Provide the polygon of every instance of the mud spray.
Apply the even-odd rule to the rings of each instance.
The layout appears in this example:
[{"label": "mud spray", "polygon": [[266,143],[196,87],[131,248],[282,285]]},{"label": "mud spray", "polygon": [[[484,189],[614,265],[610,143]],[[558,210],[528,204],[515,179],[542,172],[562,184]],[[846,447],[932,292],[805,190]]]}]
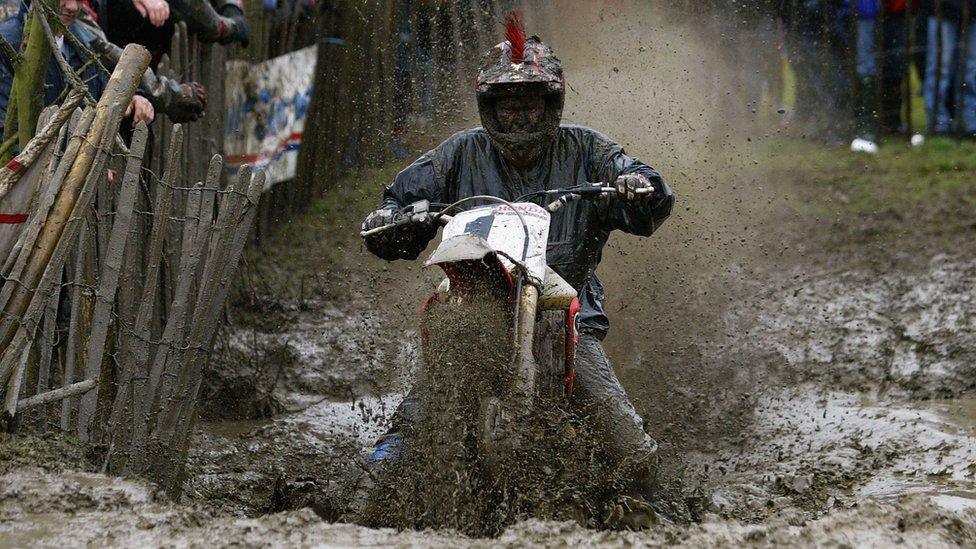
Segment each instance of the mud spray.
[{"label": "mud spray", "polygon": [[[695,481],[684,478],[682,456],[689,451],[713,447],[716,440],[726,440],[750,425],[756,397],[770,376],[759,354],[714,356],[735,334],[728,333],[719,312],[755,289],[748,283],[785,267],[786,259],[775,245],[790,228],[778,211],[782,201],[765,171],[768,135],[754,113],[756,99],[743,96],[743,71],[732,54],[741,40],[755,40],[745,28],[732,36],[710,15],[682,16],[657,3],[625,2],[612,5],[596,3],[561,10],[557,3],[538,13],[539,32],[548,38],[565,63],[569,86],[566,119],[599,129],[663,174],[678,196],[673,216],[649,239],[614,233],[598,272],[607,290],[606,305],[612,325],[606,346],[614,366],[662,449],[662,464],[677,484],[685,484],[688,498],[696,498]],[[600,29],[582,34],[579,29]]]},{"label": "mud spray", "polygon": [[[451,546],[680,545],[823,544],[957,546],[976,540],[976,433],[974,426],[976,315],[972,313],[976,262],[947,250],[901,262],[897,240],[871,252],[885,255],[881,271],[854,254],[841,256],[822,248],[824,224],[795,214],[800,174],[770,171],[768,146],[780,119],[756,122],[735,51],[755,44],[758,34],[728,32],[735,22],[672,13],[659,2],[556,0],[527,6],[528,29],[550,42],[565,65],[568,82],[565,121],[589,125],[609,135],[663,174],[678,195],[674,216],[649,240],[615,233],[600,265],[612,327],[606,343],[610,359],[660,447],[668,498],[689,508],[701,520],[634,533],[603,532],[569,511],[590,500],[591,479],[600,479],[600,460],[578,459],[574,489],[540,484],[541,477],[565,477],[563,463],[527,456],[520,474],[522,500],[473,481],[464,428],[471,403],[448,399],[425,430],[435,436],[406,457],[413,467],[391,488],[379,519],[408,529],[401,532],[337,522],[349,507],[350,480],[361,477],[365,453],[412,382],[418,352],[417,305],[440,278],[409,262],[386,264],[360,249],[355,232],[362,217],[344,206],[330,210],[333,225],[348,236],[317,235],[302,252],[305,276],[322,281],[322,292],[282,305],[282,327],[242,329],[229,339],[240,349],[287,347],[273,396],[287,412],[263,420],[205,425],[193,442],[183,504],[159,502],[143,484],[68,471],[32,469],[33,454],[0,473],[0,546],[41,541],[51,544],[369,544]],[[444,365],[477,360],[501,368],[488,334],[500,326],[463,326],[456,315],[444,327],[460,345],[444,350]],[[570,454],[589,448],[584,424],[568,418],[580,441],[565,449],[564,415],[531,430],[558,442],[542,449]],[[463,395],[453,370],[437,378],[441,393]],[[472,108],[459,126],[476,125],[473,94],[466,96]],[[283,276],[296,277],[294,262],[279,266]],[[378,197],[379,187],[354,192]],[[498,537],[474,540],[458,532]],[[350,190],[335,189],[340,205]],[[431,525],[452,529],[414,531]]]},{"label": "mud spray", "polygon": [[513,378],[513,311],[508,299],[484,291],[469,293],[467,299],[434,303],[427,308],[423,324],[424,349],[418,378],[412,390],[418,405],[410,424],[395,419],[407,441],[402,458],[379,469],[379,484],[371,490],[371,500],[363,515],[366,525],[416,529],[449,528],[471,536],[497,536],[509,525],[526,519],[574,520],[587,526],[597,526],[626,482],[623,467],[608,460],[600,438],[590,430],[587,421],[571,413],[565,395],[538,395],[530,401],[507,401],[515,429],[503,443],[513,444],[505,451],[498,447],[490,457],[478,443],[484,405],[488,397],[510,395]]}]

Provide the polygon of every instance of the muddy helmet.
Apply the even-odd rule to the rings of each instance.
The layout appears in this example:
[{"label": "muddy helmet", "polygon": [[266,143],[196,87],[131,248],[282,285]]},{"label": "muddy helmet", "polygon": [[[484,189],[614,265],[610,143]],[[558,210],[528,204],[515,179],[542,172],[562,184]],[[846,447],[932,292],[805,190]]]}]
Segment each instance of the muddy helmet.
[{"label": "muddy helmet", "polygon": [[[506,19],[506,40],[496,45],[483,56],[477,80],[476,92],[481,122],[495,146],[505,155],[513,159],[534,158],[548,146],[556,136],[559,126],[565,98],[565,81],[560,60],[555,55],[551,47],[535,36],[526,38],[521,11],[509,13]],[[495,109],[495,103],[499,98],[527,92],[543,94],[546,100],[546,110],[538,131],[527,134],[510,134],[502,131]]]}]

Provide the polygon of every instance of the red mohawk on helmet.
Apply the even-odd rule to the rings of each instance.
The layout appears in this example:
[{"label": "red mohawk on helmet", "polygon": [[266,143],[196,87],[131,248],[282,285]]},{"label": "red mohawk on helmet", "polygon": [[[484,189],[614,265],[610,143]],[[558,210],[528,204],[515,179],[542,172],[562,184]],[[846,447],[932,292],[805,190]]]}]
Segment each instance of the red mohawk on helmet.
[{"label": "red mohawk on helmet", "polygon": [[[550,47],[537,36],[527,36],[524,25],[523,13],[517,10],[508,13],[505,19],[505,40],[497,44],[482,57],[476,83],[477,102],[483,127],[494,145],[509,159],[535,158],[558,134],[565,96],[565,81],[561,64]],[[522,97],[526,94],[543,97],[545,101],[545,112],[537,128],[528,137],[522,132],[507,132],[500,125],[496,108],[499,99],[505,97]]]},{"label": "red mohawk on helmet", "polygon": [[505,23],[506,27],[506,38],[510,45],[510,61],[515,64],[524,62],[524,57],[526,38],[524,24],[524,17],[522,12],[517,9],[507,14]]}]

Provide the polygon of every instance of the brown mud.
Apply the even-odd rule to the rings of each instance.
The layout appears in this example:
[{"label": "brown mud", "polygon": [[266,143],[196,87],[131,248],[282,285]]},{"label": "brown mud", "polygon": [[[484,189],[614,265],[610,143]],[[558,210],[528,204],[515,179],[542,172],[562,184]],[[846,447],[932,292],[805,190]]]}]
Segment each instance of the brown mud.
[{"label": "brown mud", "polygon": [[[222,379],[211,388],[211,418],[195,435],[182,502],[163,501],[149,485],[90,473],[69,442],[19,438],[0,440],[0,546],[151,545],[387,545],[396,546],[737,545],[960,546],[976,541],[976,324],[972,288],[976,286],[976,261],[950,238],[859,240],[847,232],[842,246],[827,232],[838,227],[803,208],[813,199],[801,173],[771,169],[769,141],[776,132],[756,123],[722,49],[721,31],[640,3],[556,1],[529,12],[529,26],[550,42],[565,63],[569,81],[566,120],[599,128],[663,173],[679,195],[675,215],[650,240],[614,234],[600,269],[613,326],[606,343],[610,359],[660,447],[668,496],[696,519],[637,533],[604,531],[565,521],[518,518],[489,539],[466,536],[454,530],[375,530],[347,522],[370,445],[385,428],[417,365],[417,306],[439,279],[415,263],[386,264],[365,253],[354,232],[380,188],[351,186],[332,190],[337,204],[298,228],[312,235],[297,258],[284,251],[265,252],[264,282],[252,284],[264,301],[241,308],[235,328],[223,342]],[[242,403],[228,414],[226,403]]]}]

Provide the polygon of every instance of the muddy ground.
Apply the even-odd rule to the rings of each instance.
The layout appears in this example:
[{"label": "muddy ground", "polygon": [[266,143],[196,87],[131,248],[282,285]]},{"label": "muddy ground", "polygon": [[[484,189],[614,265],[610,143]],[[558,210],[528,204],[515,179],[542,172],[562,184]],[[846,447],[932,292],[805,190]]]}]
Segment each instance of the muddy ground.
[{"label": "muddy ground", "polygon": [[[742,82],[728,70],[732,60],[715,54],[716,32],[656,9],[625,17],[628,2],[584,2],[568,10],[530,11],[530,20],[563,58],[569,77],[566,120],[599,128],[665,174],[679,196],[674,217],[650,240],[615,234],[601,266],[613,328],[605,344],[618,373],[661,447],[668,497],[695,519],[639,533],[618,533],[531,519],[513,524],[496,539],[470,539],[448,531],[372,530],[344,522],[366,452],[409,385],[416,362],[416,309],[439,278],[414,264],[385,264],[364,252],[354,231],[393,172],[381,169],[344,180],[304,216],[249,255],[232,314],[233,326],[221,341],[207,393],[206,417],[194,438],[181,502],[168,502],[149,485],[90,473],[72,442],[33,437],[0,440],[0,546],[101,544],[190,546],[219,544],[505,546],[676,544],[691,546],[755,544],[955,546],[976,543],[976,282],[970,185],[939,187],[940,169],[956,172],[958,161],[938,169],[896,150],[869,161],[785,135],[772,108],[758,122],[747,99],[731,92]],[[933,159],[940,150],[910,152]]]}]

